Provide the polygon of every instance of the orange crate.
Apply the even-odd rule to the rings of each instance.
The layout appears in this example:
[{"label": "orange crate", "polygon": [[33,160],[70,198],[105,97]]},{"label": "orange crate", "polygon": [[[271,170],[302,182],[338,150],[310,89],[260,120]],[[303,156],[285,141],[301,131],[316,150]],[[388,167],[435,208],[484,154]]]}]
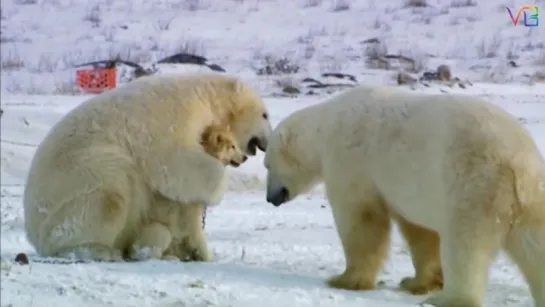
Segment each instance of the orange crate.
[{"label": "orange crate", "polygon": [[116,88],[116,68],[96,68],[94,69],[84,69],[76,71],[76,81],[78,86],[85,92],[89,93],[98,94],[110,89]]}]

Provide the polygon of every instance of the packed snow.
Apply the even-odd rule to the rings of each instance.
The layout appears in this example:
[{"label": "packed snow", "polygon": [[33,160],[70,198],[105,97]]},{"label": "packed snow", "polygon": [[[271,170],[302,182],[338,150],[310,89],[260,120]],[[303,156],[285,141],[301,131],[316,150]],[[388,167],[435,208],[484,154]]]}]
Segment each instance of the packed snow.
[{"label": "packed snow", "polygon": [[[481,96],[499,105],[517,117],[530,132],[545,156],[545,86],[539,76],[545,76],[545,46],[543,26],[533,27],[513,26],[504,6],[516,9],[523,5],[541,5],[542,1],[498,1],[444,0],[430,1],[423,7],[416,5],[427,1],[313,0],[150,0],[10,0],[2,2],[1,67],[1,233],[1,307],[102,306],[130,307],[211,306],[227,307],[282,306],[313,307],[389,307],[416,306],[426,297],[402,293],[396,287],[401,278],[414,274],[407,248],[395,229],[389,259],[379,277],[380,286],[374,291],[346,291],[327,288],[325,278],[344,271],[344,257],[322,186],[277,209],[265,201],[263,155],[252,158],[238,169],[230,169],[229,191],[220,205],[208,211],[205,232],[216,261],[209,263],[177,263],[158,261],[131,263],[81,263],[59,264],[32,262],[38,257],[26,239],[23,227],[22,193],[30,161],[36,147],[54,123],[89,96],[74,94],[74,66],[87,61],[100,60],[119,54],[127,60],[148,64],[179,51],[199,53],[255,86],[261,92],[270,112],[273,126],[290,113],[325,99],[328,94],[320,93],[314,96],[276,97],[279,83],[317,76],[325,72],[341,72],[355,75],[359,83],[394,84],[398,67],[375,67],[366,60],[369,56],[367,40],[377,38],[389,54],[402,54],[416,60],[420,67],[414,73],[435,69],[440,64],[449,64],[454,75],[473,84],[464,88],[436,84],[405,89],[433,93],[455,93]],[[485,307],[533,307],[527,286],[512,262],[502,252],[491,266],[485,300]],[[256,71],[271,57],[284,58],[300,67],[294,71],[259,76]],[[185,72],[204,69],[179,65],[161,66],[160,71]],[[13,259],[22,252],[30,256],[30,265],[18,265]]]},{"label": "packed snow", "polygon": [[[395,70],[371,69],[381,65],[368,62],[373,53],[403,55],[416,60],[416,70],[434,69],[441,64],[451,65],[453,75],[465,80],[503,83],[508,82],[526,84],[535,79],[545,79],[545,28],[541,24],[537,27],[525,27],[521,17],[517,26],[513,25],[506,8],[510,8],[515,16],[523,5],[543,5],[543,0],[405,0],[387,1],[365,0],[72,0],[4,0],[1,12],[1,89],[8,92],[34,94],[64,94],[73,92],[75,66],[89,61],[106,60],[117,56],[144,65],[178,52],[199,53],[227,70],[253,82],[265,92],[269,92],[276,82],[316,76],[325,72],[341,72],[357,75],[360,81],[368,83],[395,83]],[[291,69],[288,75],[256,76],[256,71],[269,62],[277,62],[283,59],[300,69]],[[368,42],[379,41],[378,45]]]},{"label": "packed snow", "polygon": [[[261,155],[250,160],[240,168],[231,172],[230,191],[219,206],[209,210],[206,222],[206,231],[210,246],[217,258],[214,263],[170,263],[158,261],[116,264],[55,264],[33,263],[24,267],[13,262],[15,255],[23,251],[32,258],[36,256],[24,235],[21,196],[28,165],[35,148],[49,128],[68,110],[82,101],[86,97],[26,96],[2,95],[3,116],[1,124],[2,166],[1,291],[2,306],[157,306],[278,306],[411,306],[423,298],[406,294],[395,289],[397,281],[413,272],[409,254],[396,231],[389,260],[380,276],[383,285],[377,291],[355,292],[329,289],[324,284],[324,278],[343,271],[344,261],[341,247],[335,231],[329,206],[320,188],[277,209],[264,201],[264,172]],[[518,87],[506,88],[502,93],[498,87],[475,85],[482,88],[481,92],[471,94],[484,96],[511,112],[523,121],[545,154],[545,88],[530,91]],[[519,273],[508,259],[501,254],[491,268],[489,285],[486,295],[486,306],[532,306],[528,290]],[[265,98],[274,125],[287,114],[316,102],[316,97],[297,100],[286,98]]]}]

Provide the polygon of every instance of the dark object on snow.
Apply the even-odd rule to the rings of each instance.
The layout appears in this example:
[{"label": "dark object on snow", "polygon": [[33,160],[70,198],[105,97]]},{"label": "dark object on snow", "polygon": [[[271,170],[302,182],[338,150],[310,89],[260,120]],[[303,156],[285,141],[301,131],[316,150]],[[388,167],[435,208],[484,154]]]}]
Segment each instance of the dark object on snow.
[{"label": "dark object on snow", "polygon": [[132,67],[136,69],[140,69],[145,70],[142,66],[136,63],[128,61],[122,60],[119,58],[115,58],[117,59],[109,60],[97,61],[76,65],[75,67],[91,66],[95,69],[101,68],[110,69],[115,68],[117,64],[121,63],[122,64]]},{"label": "dark object on snow", "polygon": [[368,39],[367,39],[361,42],[363,44],[379,44],[380,42],[380,40],[376,37]]},{"label": "dark object on snow", "polygon": [[301,81],[304,83],[309,83],[309,82],[318,84],[322,84],[321,82],[315,79],[307,77],[308,78],[305,78]]},{"label": "dark object on snow", "polygon": [[159,64],[166,64],[164,63],[173,64],[190,64],[203,65],[207,65],[208,60],[204,57],[192,54],[182,53],[178,53],[173,55],[172,55],[162,59],[157,62]]},{"label": "dark object on snow", "polygon": [[424,72],[422,76],[423,77],[420,77],[419,81],[440,81],[447,82],[451,81],[452,77],[451,71],[449,66],[447,65],[441,65],[437,68],[436,72]]},{"label": "dark object on snow", "polygon": [[417,80],[407,73],[402,71],[399,71],[397,77],[397,81],[398,85],[411,85],[415,83],[416,83]]},{"label": "dark object on snow", "polygon": [[173,55],[169,56],[158,61],[157,64],[191,64],[205,66],[209,68],[214,71],[225,72],[225,70],[220,66],[216,64],[209,64],[207,59],[204,57],[192,54],[184,53],[178,53]]},{"label": "dark object on snow", "polygon": [[99,61],[89,62],[77,65],[74,67],[92,66],[93,69],[108,69],[115,68],[117,61],[115,60],[102,60],[104,61]]},{"label": "dark object on snow", "polygon": [[29,260],[27,255],[24,253],[18,253],[15,258],[15,262],[16,262],[21,265],[27,265],[29,264]]},{"label": "dark object on snow", "polygon": [[145,69],[141,67],[135,68],[135,71],[134,69],[133,73],[135,79],[140,77],[145,76],[152,75],[158,71],[158,70],[155,66],[154,64],[151,68]]},{"label": "dark object on snow", "polygon": [[4,112],[3,109],[0,108],[0,116],[2,116]]},{"label": "dark object on snow", "polygon": [[207,65],[211,70],[216,71],[222,72],[226,72],[226,70],[220,66],[216,64],[209,64],[211,65]]},{"label": "dark object on snow", "polygon": [[309,88],[316,88],[314,89],[321,88],[325,88],[331,86],[331,84],[317,83],[315,84],[311,84],[306,87]]},{"label": "dark object on snow", "polygon": [[[321,89],[331,87],[353,87],[353,85],[345,84],[327,83],[323,83],[315,79],[306,77],[308,78],[303,79],[302,82],[305,83],[311,83],[306,86],[306,88]],[[326,77],[331,76],[330,74],[326,73],[321,76]],[[347,76],[351,76],[349,75],[340,74],[338,75]]]},{"label": "dark object on snow", "polygon": [[293,86],[289,85],[288,85],[284,87],[283,86],[282,92],[286,94],[299,94],[302,92],[299,89]]},{"label": "dark object on snow", "polygon": [[305,86],[308,88],[323,88],[327,87],[327,85],[315,79],[311,78],[306,78],[301,81],[304,83],[312,83],[312,84]]},{"label": "dark object on snow", "polygon": [[424,72],[422,76],[419,80],[420,81],[430,81],[437,80],[438,78],[438,76],[436,72]]},{"label": "dark object on snow", "polygon": [[446,82],[451,81],[452,75],[450,67],[448,65],[442,64],[443,65],[439,65],[437,69],[437,78],[438,80]]},{"label": "dark object on snow", "polygon": [[387,54],[383,56],[385,57],[383,58],[388,59],[396,59],[411,63],[411,64],[415,63],[415,61],[414,59],[401,55]]},{"label": "dark object on snow", "polygon": [[122,60],[119,56],[116,59],[90,62],[82,64],[77,65],[76,67],[91,66],[95,69],[111,69],[115,68],[119,64],[123,64],[128,66],[134,68],[133,74],[135,79],[143,76],[151,75],[158,71],[154,64],[151,68],[147,69],[136,63],[129,61]]},{"label": "dark object on snow", "polygon": [[357,80],[355,76],[347,74],[339,73],[324,73],[323,72],[322,77],[332,77],[340,79],[347,79],[355,83],[357,83]]}]

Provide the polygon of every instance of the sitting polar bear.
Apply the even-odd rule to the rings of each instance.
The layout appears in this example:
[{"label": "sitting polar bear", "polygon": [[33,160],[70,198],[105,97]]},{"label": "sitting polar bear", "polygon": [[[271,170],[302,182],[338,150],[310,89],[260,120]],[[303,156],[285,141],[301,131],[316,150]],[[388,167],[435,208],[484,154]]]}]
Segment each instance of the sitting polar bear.
[{"label": "sitting polar bear", "polygon": [[[149,222],[140,231],[135,238],[130,255],[130,259],[158,259],[179,261],[196,259],[211,260],[201,229],[201,219],[188,218],[188,216],[198,217],[203,214],[204,206],[197,204],[191,204],[181,205],[174,203],[163,197],[156,196],[149,213]],[[201,144],[207,153],[226,165],[238,167],[247,160],[247,156],[239,146],[234,134],[226,127],[213,125],[206,128],[202,136]]]},{"label": "sitting polar bear", "polygon": [[[150,209],[156,203],[170,202],[174,206],[189,206],[185,216],[189,224],[201,219],[202,208],[195,211],[193,205],[210,206],[220,202],[227,185],[225,167],[221,162],[207,154],[200,143],[203,131],[210,125],[229,126],[239,145],[248,155],[256,155],[256,148],[265,150],[271,130],[267,110],[259,96],[238,78],[212,74],[194,75],[161,75],[144,77],[90,99],[70,112],[54,126],[39,146],[32,160],[24,193],[25,230],[29,241],[41,256],[69,257],[88,260],[117,261],[127,257],[135,237],[148,223]],[[191,241],[205,240],[201,228],[196,228]],[[204,242],[197,242],[190,250],[204,248]],[[197,254],[206,255],[209,251],[201,250]]]},{"label": "sitting polar bear", "polygon": [[444,279],[443,289],[424,302],[441,307],[481,307],[490,263],[500,248],[505,249],[521,270],[529,285],[536,307],[545,307],[545,162],[533,140],[518,121],[500,108],[480,99],[466,96],[412,94],[395,88],[360,86],[321,103],[298,111],[282,121],[274,130],[264,160],[267,170],[267,201],[278,207],[323,181],[346,258],[346,268],[343,274],[332,278],[328,282],[331,287],[350,289],[371,289],[387,255],[392,216],[397,220],[409,246],[415,270],[415,277],[403,279],[401,286],[415,293],[424,293]]}]

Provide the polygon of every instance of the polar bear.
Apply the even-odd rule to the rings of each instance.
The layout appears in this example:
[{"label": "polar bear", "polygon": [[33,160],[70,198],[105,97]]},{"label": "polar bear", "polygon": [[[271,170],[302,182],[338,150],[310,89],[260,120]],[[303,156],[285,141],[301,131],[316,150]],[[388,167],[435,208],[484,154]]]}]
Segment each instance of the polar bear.
[{"label": "polar bear", "polygon": [[[125,257],[136,234],[147,223],[149,210],[157,195],[181,206],[187,204],[215,205],[220,201],[227,185],[225,165],[205,152],[200,143],[202,132],[210,125],[230,126],[239,146],[249,155],[256,155],[256,148],[265,151],[271,128],[266,107],[256,92],[238,78],[219,74],[199,74],[195,75],[161,75],[142,77],[132,82],[89,99],[65,115],[50,131],[38,147],[31,163],[24,193],[25,230],[29,241],[41,256],[71,257],[84,260],[120,261]],[[197,219],[198,210],[194,210],[191,220]]]},{"label": "polar bear", "polygon": [[267,201],[278,206],[291,200],[323,181],[346,260],[345,273],[327,280],[329,285],[336,288],[364,290],[374,288],[377,274],[384,262],[389,246],[390,223],[392,216],[400,221],[415,267],[415,277],[404,279],[401,286],[407,285],[412,288],[425,288],[437,282],[437,269],[441,271],[444,282],[442,289],[426,299],[425,303],[441,307],[481,307],[490,262],[500,249],[506,250],[527,280],[536,307],[545,307],[545,207],[545,162],[532,138],[516,119],[500,108],[478,98],[466,96],[414,94],[384,86],[360,86],[340,94],[322,103],[297,111],[282,121],[273,131],[264,159],[267,170]]},{"label": "polar bear", "polygon": [[[203,236],[200,218],[203,214],[204,206],[197,204],[189,204],[181,205],[157,194],[150,209],[149,222],[136,236],[131,249],[129,258],[137,260],[158,259],[179,261],[189,260],[208,261],[212,259]],[[248,159],[244,151],[240,148],[234,135],[228,126],[211,125],[204,130],[201,140],[201,144],[206,152],[226,165],[238,167]]]}]

